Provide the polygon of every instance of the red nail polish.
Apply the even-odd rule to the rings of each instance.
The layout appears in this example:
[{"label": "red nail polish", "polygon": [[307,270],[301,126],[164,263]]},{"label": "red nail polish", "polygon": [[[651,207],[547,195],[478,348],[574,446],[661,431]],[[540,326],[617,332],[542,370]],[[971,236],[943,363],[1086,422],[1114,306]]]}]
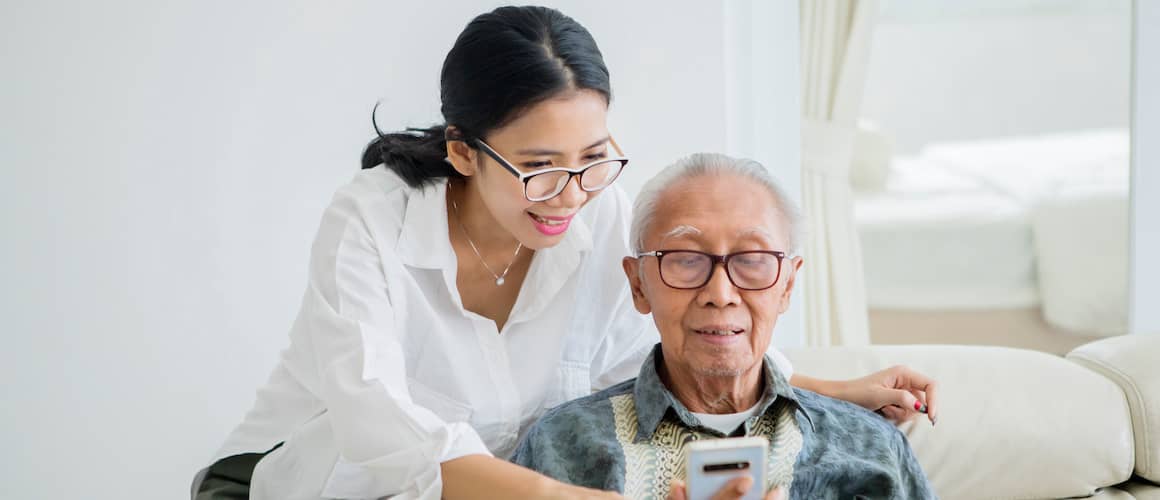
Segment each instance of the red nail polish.
[{"label": "red nail polish", "polygon": [[927,413],[927,408],[925,404],[924,404],[920,401],[916,400],[915,404],[914,405],[915,410],[921,413]]}]

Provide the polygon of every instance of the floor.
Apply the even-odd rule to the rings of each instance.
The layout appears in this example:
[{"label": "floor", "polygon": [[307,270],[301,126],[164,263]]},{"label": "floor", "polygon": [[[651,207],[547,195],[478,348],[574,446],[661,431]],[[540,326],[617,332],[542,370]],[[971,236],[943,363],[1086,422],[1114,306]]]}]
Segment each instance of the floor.
[{"label": "floor", "polygon": [[994,345],[1029,349],[1062,355],[1081,345],[1100,339],[1100,337],[1083,336],[1057,329],[1044,322],[1038,308],[977,311],[913,311],[871,310],[869,315],[871,340],[875,344],[939,344]]}]

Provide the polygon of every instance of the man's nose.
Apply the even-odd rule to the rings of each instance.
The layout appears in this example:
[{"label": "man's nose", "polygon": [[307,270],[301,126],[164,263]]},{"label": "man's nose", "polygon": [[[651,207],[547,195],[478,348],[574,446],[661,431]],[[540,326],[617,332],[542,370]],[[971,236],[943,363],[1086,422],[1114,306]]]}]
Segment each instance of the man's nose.
[{"label": "man's nose", "polygon": [[737,289],[729,279],[725,265],[722,263],[714,263],[709,281],[701,290],[698,297],[704,306],[717,307],[724,307],[730,305],[734,305],[739,302],[740,297]]}]

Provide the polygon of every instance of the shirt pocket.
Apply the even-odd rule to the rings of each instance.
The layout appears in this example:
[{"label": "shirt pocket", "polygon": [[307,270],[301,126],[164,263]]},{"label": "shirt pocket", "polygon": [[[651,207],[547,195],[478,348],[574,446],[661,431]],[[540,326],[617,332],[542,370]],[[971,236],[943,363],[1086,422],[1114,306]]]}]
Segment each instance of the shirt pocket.
[{"label": "shirt pocket", "polygon": [[447,423],[462,422],[468,422],[473,412],[472,407],[425,385],[415,379],[408,377],[407,383],[410,394],[414,403],[431,411]]},{"label": "shirt pocket", "polygon": [[591,394],[590,368],[588,364],[574,361],[562,361],[557,369],[555,382],[550,388],[544,405],[545,409],[554,407],[571,400]]}]

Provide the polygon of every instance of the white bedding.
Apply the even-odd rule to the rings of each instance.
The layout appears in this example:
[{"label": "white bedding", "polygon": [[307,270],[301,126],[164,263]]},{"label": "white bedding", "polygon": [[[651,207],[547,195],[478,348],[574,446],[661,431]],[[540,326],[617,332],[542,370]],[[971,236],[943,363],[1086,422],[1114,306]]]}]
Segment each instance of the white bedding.
[{"label": "white bedding", "polygon": [[1034,265],[1034,252],[1028,215],[1017,203],[988,189],[981,183],[920,160],[898,159],[892,169],[885,191],[855,194],[855,217],[863,253],[869,307],[879,309],[926,310],[1016,308],[1038,305],[1039,300]]},{"label": "white bedding", "polygon": [[1128,130],[1095,130],[1002,139],[934,144],[923,149],[922,156],[925,161],[936,162],[946,169],[979,181],[1029,206],[1041,200],[1050,199],[1058,190],[1095,184],[1128,186],[1130,139]]},{"label": "white bedding", "polygon": [[1120,335],[1127,332],[1127,303],[1129,206],[1127,186],[1122,184],[1096,184],[1081,186],[1068,186],[1055,191],[1051,197],[1040,200],[1032,209],[1031,215],[1043,314],[1047,322],[1071,333],[1103,336]]},{"label": "white bedding", "polygon": [[916,158],[896,160],[884,191],[855,193],[855,212],[866,269],[869,306],[877,309],[960,310],[1026,307],[1041,304],[1045,319],[1054,326],[1086,335],[1114,335],[1126,330],[1128,138],[1127,131],[1093,131],[998,140],[939,144],[928,147]]}]

